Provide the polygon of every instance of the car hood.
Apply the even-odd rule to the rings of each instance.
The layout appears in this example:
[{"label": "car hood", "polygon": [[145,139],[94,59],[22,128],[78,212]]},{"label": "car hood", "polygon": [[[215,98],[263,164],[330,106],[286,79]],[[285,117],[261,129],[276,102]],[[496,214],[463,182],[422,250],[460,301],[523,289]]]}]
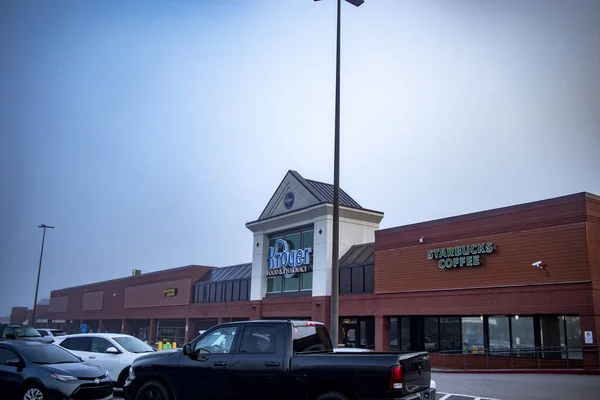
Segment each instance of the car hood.
[{"label": "car hood", "polygon": [[173,349],[171,350],[165,350],[148,353],[142,355],[136,358],[134,364],[142,362],[153,361],[166,360],[172,357],[179,357],[182,353],[182,349]]},{"label": "car hood", "polygon": [[63,375],[73,376],[79,378],[100,378],[105,376],[106,372],[105,370],[95,365],[90,364],[86,362],[81,362],[79,363],[49,364],[43,365],[40,366],[51,373]]}]

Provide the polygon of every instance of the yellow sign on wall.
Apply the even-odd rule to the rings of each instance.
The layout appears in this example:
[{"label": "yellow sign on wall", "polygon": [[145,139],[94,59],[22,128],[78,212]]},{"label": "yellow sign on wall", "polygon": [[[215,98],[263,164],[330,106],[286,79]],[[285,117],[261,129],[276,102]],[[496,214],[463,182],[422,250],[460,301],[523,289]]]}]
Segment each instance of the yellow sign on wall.
[{"label": "yellow sign on wall", "polygon": [[167,297],[173,297],[177,295],[177,288],[169,288],[164,290],[164,296]]}]

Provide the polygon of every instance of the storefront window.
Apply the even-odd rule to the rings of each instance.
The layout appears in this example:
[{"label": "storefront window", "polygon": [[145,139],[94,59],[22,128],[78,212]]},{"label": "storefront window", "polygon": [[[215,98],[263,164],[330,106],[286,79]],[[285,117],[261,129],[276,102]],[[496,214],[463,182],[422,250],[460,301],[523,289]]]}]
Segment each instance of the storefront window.
[{"label": "storefront window", "polygon": [[576,316],[565,316],[566,326],[566,336],[568,356],[569,359],[576,359],[581,360],[582,358],[581,346],[582,346],[581,336],[581,332],[580,317]]},{"label": "storefront window", "polygon": [[[312,290],[313,283],[312,280],[312,253],[310,256],[309,272],[300,273],[293,277],[289,278],[278,276],[267,278],[267,293],[296,292],[302,290],[307,291]],[[269,238],[269,247],[273,247],[277,240],[282,239],[286,241],[290,250],[296,250],[304,248],[313,248],[314,235],[313,228],[308,228],[300,229],[287,233],[279,233]]]},{"label": "storefront window", "polygon": [[390,350],[393,351],[398,351],[399,349],[399,332],[398,328],[399,328],[398,318],[394,317],[390,317]]},{"label": "storefront window", "polygon": [[489,350],[495,355],[510,355],[510,335],[509,318],[505,316],[490,316],[488,319],[489,341]]},{"label": "storefront window", "polygon": [[438,351],[439,349],[438,345],[439,341],[438,322],[438,317],[424,317],[424,332],[425,336],[424,341],[424,347],[426,351]]},{"label": "storefront window", "polygon": [[440,317],[440,350],[460,350],[461,346],[460,341],[460,329],[461,331],[460,318],[458,317]]},{"label": "storefront window", "polygon": [[295,233],[286,236],[285,239],[287,242],[290,248],[290,250],[295,250],[301,248],[301,234],[299,233]]},{"label": "storefront window", "polygon": [[479,317],[462,317],[462,335],[463,351],[470,353],[482,353],[484,350],[484,333],[483,318]]},{"label": "storefront window", "polygon": [[410,323],[410,317],[401,317],[400,320],[400,336],[401,340],[400,341],[401,351],[411,351]]},{"label": "storefront window", "polygon": [[280,276],[276,276],[278,277],[273,277],[267,278],[267,291],[268,293],[281,292],[282,290],[282,277]]},{"label": "storefront window", "polygon": [[530,357],[535,355],[535,351],[534,326],[533,317],[526,317],[515,316],[511,317],[512,337],[512,341],[513,355]]},{"label": "storefront window", "polygon": [[284,290],[285,292],[294,291],[298,291],[299,289],[299,282],[300,278],[297,276],[293,277],[287,278],[284,279]]},{"label": "storefront window", "polygon": [[301,290],[312,290],[313,282],[313,274],[312,272],[308,272],[301,275]]}]

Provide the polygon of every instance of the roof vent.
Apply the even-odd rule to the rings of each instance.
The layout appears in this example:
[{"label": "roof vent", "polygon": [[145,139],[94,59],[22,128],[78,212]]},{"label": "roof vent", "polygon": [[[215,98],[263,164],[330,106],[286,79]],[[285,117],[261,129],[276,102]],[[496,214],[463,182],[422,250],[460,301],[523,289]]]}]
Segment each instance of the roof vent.
[{"label": "roof vent", "polygon": [[139,269],[133,269],[132,272],[132,276],[137,276],[141,275],[142,271]]}]

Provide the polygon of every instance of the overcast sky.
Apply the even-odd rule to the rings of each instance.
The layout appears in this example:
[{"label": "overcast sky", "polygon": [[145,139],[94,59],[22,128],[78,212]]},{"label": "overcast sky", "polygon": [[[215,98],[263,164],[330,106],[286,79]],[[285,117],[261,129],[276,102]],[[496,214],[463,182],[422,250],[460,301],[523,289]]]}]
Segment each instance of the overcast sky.
[{"label": "overcast sky", "polygon": [[[252,237],[244,224],[257,218],[289,168],[308,178],[332,183],[335,73],[335,1],[290,0],[56,1],[1,1],[0,7],[0,174],[2,193],[0,236],[0,316],[9,314],[11,306],[32,306],[41,240],[40,222],[57,226],[47,234],[39,297],[47,297],[53,289],[130,275],[133,268],[148,272],[191,264],[222,266],[251,261]],[[344,3],[342,25],[341,186],[364,207],[384,211],[383,228],[586,191],[600,194],[600,0],[367,0],[359,9]]]}]

